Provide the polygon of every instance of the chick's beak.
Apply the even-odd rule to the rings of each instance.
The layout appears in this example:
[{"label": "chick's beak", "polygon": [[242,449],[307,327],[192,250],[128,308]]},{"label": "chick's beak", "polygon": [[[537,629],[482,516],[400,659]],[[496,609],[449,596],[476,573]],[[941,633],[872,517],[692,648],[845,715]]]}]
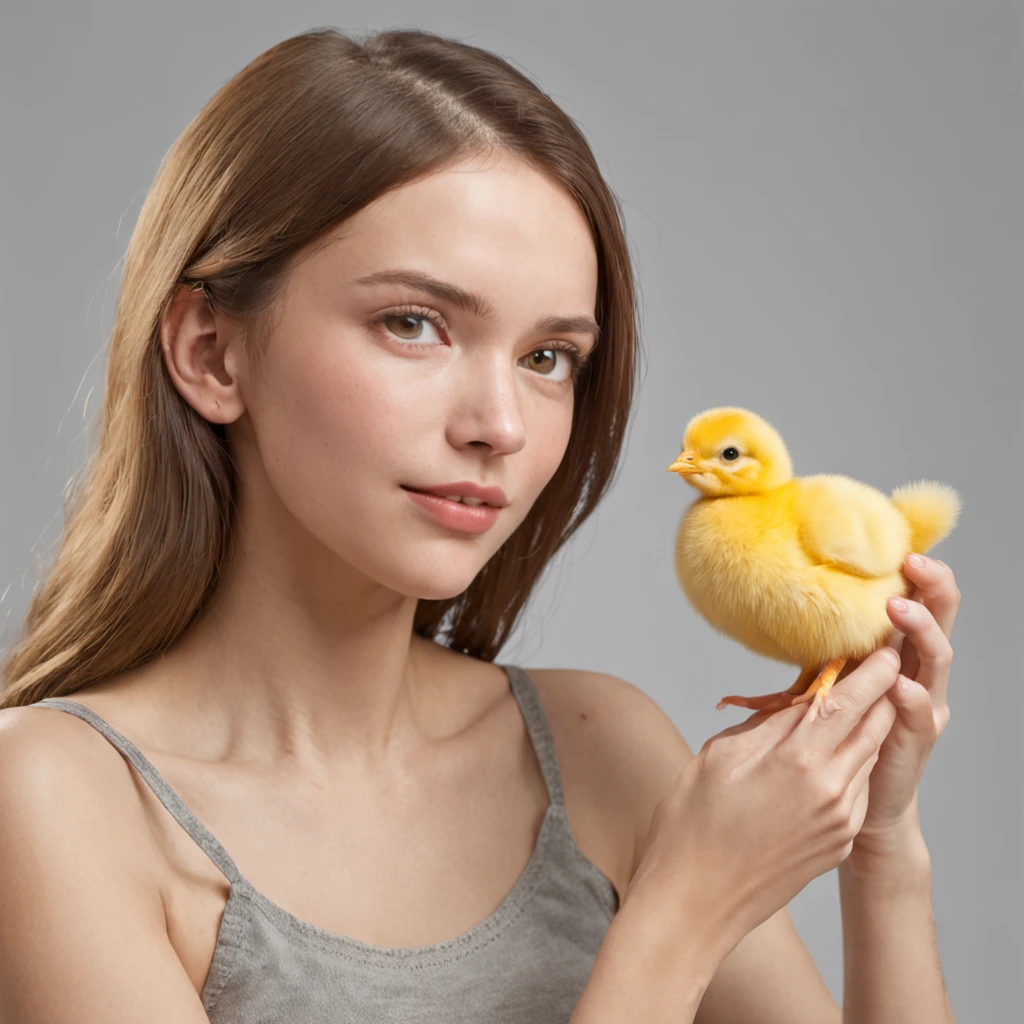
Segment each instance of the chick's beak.
[{"label": "chick's beak", "polygon": [[702,469],[698,462],[696,453],[686,450],[681,453],[678,457],[667,469],[668,472],[675,472],[681,475],[700,473]]}]

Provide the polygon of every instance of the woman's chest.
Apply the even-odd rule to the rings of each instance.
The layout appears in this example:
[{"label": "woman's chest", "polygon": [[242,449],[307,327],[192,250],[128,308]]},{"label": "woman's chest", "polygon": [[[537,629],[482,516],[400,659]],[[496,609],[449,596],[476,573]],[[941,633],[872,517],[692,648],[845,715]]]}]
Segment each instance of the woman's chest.
[{"label": "woman's chest", "polygon": [[[299,920],[334,933],[381,946],[398,947],[433,944],[463,933],[489,916],[497,908],[529,861],[540,822],[537,812],[506,799],[489,812],[456,810],[432,821],[362,818],[344,825],[334,820],[319,829],[297,829],[290,815],[264,814],[258,824],[238,822],[238,829],[219,816],[216,834],[231,854],[247,882],[270,901]],[[184,832],[169,858],[164,891],[169,939],[198,993],[202,991],[212,960],[229,891],[227,879]],[[245,841],[230,842],[244,833]]]},{"label": "woman's chest", "polygon": [[[266,790],[200,786],[183,776],[168,780],[229,853],[248,884],[288,915],[329,932],[379,946],[402,947],[429,945],[459,936],[489,918],[509,895],[532,858],[549,800],[537,766],[523,777],[514,763],[503,769],[479,772],[480,778],[445,792],[423,793],[422,800],[408,803],[368,798],[314,801],[290,798],[286,789],[269,797]],[[202,992],[213,961],[229,891],[227,879],[159,803],[155,801],[167,923],[169,939],[198,994]],[[572,782],[587,775],[582,766],[569,765],[564,775],[566,811],[572,833],[582,852],[622,891],[629,882],[623,871],[631,858],[630,830],[604,828],[592,794]],[[230,799],[210,801],[210,789],[231,793]]]}]

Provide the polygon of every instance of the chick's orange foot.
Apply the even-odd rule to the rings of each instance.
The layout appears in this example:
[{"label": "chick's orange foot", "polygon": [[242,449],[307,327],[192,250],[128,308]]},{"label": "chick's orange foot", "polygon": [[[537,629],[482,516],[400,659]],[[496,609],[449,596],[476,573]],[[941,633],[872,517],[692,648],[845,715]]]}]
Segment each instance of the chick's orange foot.
[{"label": "chick's orange foot", "polygon": [[836,658],[829,661],[817,673],[812,669],[803,671],[794,685],[786,691],[751,697],[732,695],[721,698],[715,709],[721,709],[729,705],[733,705],[769,713],[773,713],[798,703],[813,701],[812,707],[809,713],[812,718],[816,715],[822,701],[831,688],[847,660],[846,658]]}]

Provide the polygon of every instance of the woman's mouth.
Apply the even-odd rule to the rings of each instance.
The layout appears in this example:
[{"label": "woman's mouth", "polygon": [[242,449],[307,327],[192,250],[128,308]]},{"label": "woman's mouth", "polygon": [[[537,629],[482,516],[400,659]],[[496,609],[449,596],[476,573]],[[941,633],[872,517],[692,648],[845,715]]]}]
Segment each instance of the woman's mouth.
[{"label": "woman's mouth", "polygon": [[460,532],[479,534],[491,528],[497,520],[501,510],[496,507],[484,504],[476,505],[417,490],[401,485],[415,503],[432,517],[434,521],[442,525]]}]

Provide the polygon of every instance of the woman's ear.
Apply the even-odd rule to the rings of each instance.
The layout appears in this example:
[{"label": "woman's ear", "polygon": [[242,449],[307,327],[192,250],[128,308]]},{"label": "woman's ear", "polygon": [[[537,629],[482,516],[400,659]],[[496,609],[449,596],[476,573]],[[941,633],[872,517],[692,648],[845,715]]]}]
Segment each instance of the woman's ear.
[{"label": "woman's ear", "polygon": [[229,423],[239,418],[245,410],[239,377],[246,362],[238,357],[243,342],[241,336],[226,320],[215,313],[201,284],[192,285],[178,284],[161,321],[160,338],[165,364],[176,389],[194,410],[210,422]]}]

